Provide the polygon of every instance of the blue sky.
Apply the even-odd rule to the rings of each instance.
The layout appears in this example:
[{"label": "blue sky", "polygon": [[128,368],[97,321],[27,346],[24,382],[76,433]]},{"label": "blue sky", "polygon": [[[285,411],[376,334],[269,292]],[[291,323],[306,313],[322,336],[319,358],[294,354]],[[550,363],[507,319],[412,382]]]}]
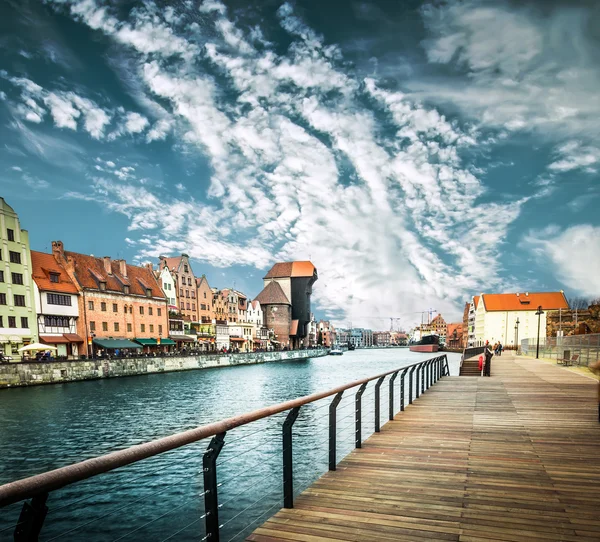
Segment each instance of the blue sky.
[{"label": "blue sky", "polygon": [[420,319],[419,311],[435,308],[449,319],[460,318],[465,299],[482,292],[564,289],[570,296],[600,294],[600,190],[598,171],[600,167],[600,13],[594,1],[485,1],[407,2],[186,0],[177,2],[74,0],[7,0],[0,5],[0,162],[3,196],[18,212],[36,250],[49,250],[51,240],[62,239],[67,249],[141,262],[186,251],[192,257],[196,274],[205,273],[213,287],[237,287],[253,297],[260,290],[263,273],[277,260],[312,259],[320,272],[313,296],[316,315],[375,328],[388,328],[390,316],[400,316],[405,327]]}]

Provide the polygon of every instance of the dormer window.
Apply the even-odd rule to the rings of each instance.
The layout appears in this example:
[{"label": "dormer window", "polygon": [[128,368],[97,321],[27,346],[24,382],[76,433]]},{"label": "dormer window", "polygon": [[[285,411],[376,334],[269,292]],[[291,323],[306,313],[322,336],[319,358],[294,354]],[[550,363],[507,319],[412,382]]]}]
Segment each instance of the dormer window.
[{"label": "dormer window", "polygon": [[124,292],[125,294],[129,294],[130,292],[130,286],[128,285],[124,285]]},{"label": "dormer window", "polygon": [[50,271],[49,276],[50,282],[54,283],[58,283],[59,281],[59,273],[51,272]]},{"label": "dormer window", "polygon": [[99,286],[101,291],[105,291],[106,289],[107,283],[104,281],[100,281]]},{"label": "dormer window", "polygon": [[152,295],[152,290],[150,288],[146,288],[146,295],[147,297],[151,297]]}]

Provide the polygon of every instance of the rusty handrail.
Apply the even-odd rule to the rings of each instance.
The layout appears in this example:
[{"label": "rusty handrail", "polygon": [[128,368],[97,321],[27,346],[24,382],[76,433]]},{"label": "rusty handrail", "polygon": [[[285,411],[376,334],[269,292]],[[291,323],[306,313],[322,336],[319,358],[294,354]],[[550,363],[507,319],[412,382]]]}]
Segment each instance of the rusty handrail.
[{"label": "rusty handrail", "polygon": [[114,452],[2,485],[0,489],[0,508],[42,494],[57,490],[66,486],[160,454],[204,439],[288,410],[308,404],[405,369],[439,358],[445,357],[445,355],[413,363],[394,370],[356,381],[325,391],[302,397],[208,424],[200,427]]}]

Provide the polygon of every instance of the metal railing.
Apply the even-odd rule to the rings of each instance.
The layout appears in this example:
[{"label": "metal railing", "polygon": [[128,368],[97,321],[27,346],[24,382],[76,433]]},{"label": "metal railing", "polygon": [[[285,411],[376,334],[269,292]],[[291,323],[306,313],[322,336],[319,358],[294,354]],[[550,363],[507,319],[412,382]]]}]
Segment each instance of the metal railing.
[{"label": "metal railing", "polygon": [[485,349],[485,346],[478,346],[474,347],[465,347],[462,354],[460,366],[462,367],[464,360],[483,353]]},{"label": "metal railing", "polygon": [[[0,486],[0,509],[23,502],[16,524],[0,527],[0,533],[13,530],[16,541],[32,541],[37,539],[47,517],[50,524],[54,513],[71,509],[71,503],[60,502],[60,495],[54,499],[55,509],[49,509],[50,496],[63,488],[176,449],[184,449],[204,439],[212,438],[202,457],[202,468],[204,513],[196,515],[184,529],[205,520],[205,535],[201,540],[219,541],[222,528],[258,502],[251,503],[222,524],[218,518],[222,507],[230,502],[247,503],[238,496],[264,482],[265,471],[259,469],[269,463],[262,450],[257,455],[258,462],[236,477],[232,476],[225,481],[218,481],[218,465],[226,464],[248,453],[256,454],[258,446],[244,448],[236,455],[228,455],[218,463],[219,455],[226,444],[225,437],[231,431],[268,418],[278,422],[277,414],[288,413],[280,427],[282,442],[281,456],[283,477],[281,481],[282,501],[272,503],[267,513],[277,506],[292,508],[294,504],[294,460],[302,464],[302,459],[293,453],[295,443],[302,443],[293,439],[292,428],[302,408],[309,408],[313,425],[318,419],[314,414],[327,407],[328,415],[326,431],[328,447],[326,456],[329,470],[336,470],[340,439],[339,423],[350,420],[352,430],[350,441],[356,449],[362,447],[364,419],[362,407],[365,397],[374,397],[373,420],[374,431],[379,433],[381,425],[381,388],[387,377],[389,389],[387,395],[388,419],[393,420],[396,412],[402,411],[442,377],[450,374],[446,354],[331,389],[274,405],[206,425],[170,436],[111,453]],[[223,485],[233,480],[237,484],[241,476],[250,477],[250,487],[223,502],[218,498]],[[67,531],[51,536],[50,540],[58,539],[83,527],[111,515],[111,511],[73,528],[66,519]],[[263,436],[265,432],[263,428],[230,441],[238,450],[245,439],[258,434]],[[351,412],[340,418],[338,413],[340,402],[347,397]],[[155,472],[144,472],[143,476],[153,476],[176,463],[168,462]],[[162,515],[133,530],[138,530],[158,520]],[[334,397],[332,401],[315,407],[317,402]],[[117,532],[117,540],[132,534]],[[231,540],[248,530],[248,523]],[[364,395],[370,383],[374,383],[370,394]],[[163,540],[170,540],[183,530],[171,534]],[[86,501],[92,497],[85,497],[75,502]],[[354,394],[343,394],[354,388]],[[120,483],[116,491],[123,490]],[[397,387],[400,395],[394,395]]]},{"label": "metal railing", "polygon": [[[558,337],[540,337],[539,348],[539,357],[558,360],[565,357],[565,352],[569,352],[572,355],[579,355],[579,362],[586,365],[592,362],[600,360],[600,334],[585,334],[583,335],[578,335]],[[521,354],[535,357],[537,349],[537,338],[528,338],[521,341]]]}]

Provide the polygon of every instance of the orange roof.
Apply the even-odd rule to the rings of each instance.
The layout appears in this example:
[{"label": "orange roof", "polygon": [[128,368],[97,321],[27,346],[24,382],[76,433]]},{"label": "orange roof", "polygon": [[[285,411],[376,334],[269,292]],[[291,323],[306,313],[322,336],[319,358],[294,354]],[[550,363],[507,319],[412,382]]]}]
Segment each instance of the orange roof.
[{"label": "orange roof", "polygon": [[457,335],[462,335],[463,329],[463,324],[461,323],[448,323],[447,326],[447,336],[451,336],[456,329]]},{"label": "orange roof", "polygon": [[315,266],[309,261],[296,261],[292,262],[283,262],[277,263],[272,267],[264,278],[306,277],[312,277],[316,271]]},{"label": "orange roof", "polygon": [[126,264],[127,277],[120,274],[120,261],[110,261],[110,275],[106,271],[104,265],[104,259],[72,252],[65,251],[65,257],[73,263],[75,276],[81,288],[100,290],[99,281],[106,282],[106,291],[124,293],[124,286],[128,285],[130,289],[130,294],[146,296],[146,288],[150,288],[152,297],[166,299],[165,295],[158,283],[152,269],[148,267],[140,267]]},{"label": "orange roof", "polygon": [[267,305],[279,304],[283,304],[290,305],[290,303],[278,282],[272,281],[257,295],[256,299],[262,306]]},{"label": "orange roof", "polygon": [[473,302],[475,309],[477,309],[480,296],[474,296],[473,298]]},{"label": "orange roof", "polygon": [[[31,250],[32,270],[32,276],[40,291],[51,291],[56,292],[78,294],[77,286],[73,283],[66,271],[56,260],[53,255],[39,252]],[[54,282],[50,281],[50,274],[58,273],[58,282]]]},{"label": "orange roof", "polygon": [[563,292],[544,292],[540,293],[516,293],[494,294],[482,294],[484,305],[486,311],[536,311],[539,305],[545,310],[569,309],[569,306]]}]

